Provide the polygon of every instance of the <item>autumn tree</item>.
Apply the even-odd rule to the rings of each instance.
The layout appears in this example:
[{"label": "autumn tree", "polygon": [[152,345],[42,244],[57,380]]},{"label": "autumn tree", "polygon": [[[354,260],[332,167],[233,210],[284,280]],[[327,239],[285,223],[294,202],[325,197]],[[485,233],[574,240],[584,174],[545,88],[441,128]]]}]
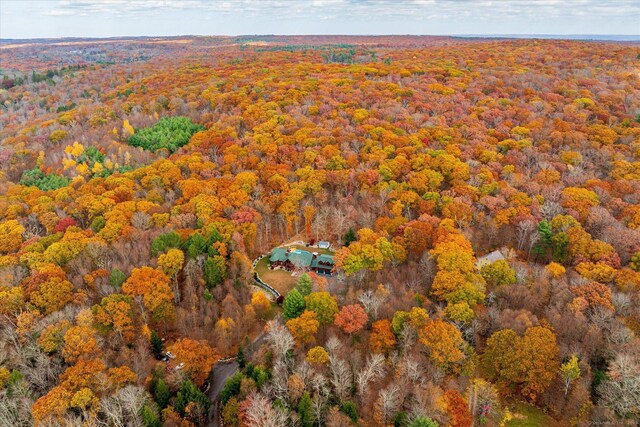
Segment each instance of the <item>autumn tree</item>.
[{"label": "autumn tree", "polygon": [[640,380],[638,374],[640,370],[640,361],[637,356],[624,353],[620,353],[614,358],[609,367],[607,374],[607,379],[600,384],[597,390],[604,402],[614,410],[622,417],[639,417],[640,408],[640,389],[638,386]]},{"label": "autumn tree", "polygon": [[338,311],[337,299],[327,292],[314,292],[304,298],[306,309],[315,313],[320,324],[324,326],[332,324]]},{"label": "autumn tree", "polygon": [[317,346],[308,350],[305,360],[310,363],[321,365],[328,363],[329,359],[329,355],[323,347]]},{"label": "autumn tree", "polygon": [[396,338],[391,328],[391,322],[387,319],[383,319],[375,322],[374,321],[371,327],[372,329],[369,340],[369,345],[372,352],[377,353],[388,353],[396,344]]},{"label": "autumn tree", "polygon": [[64,336],[64,347],[62,353],[63,356],[68,363],[73,363],[79,358],[85,355],[90,356],[95,354],[97,350],[97,343],[92,330],[89,326],[73,326],[67,330]]},{"label": "autumn tree", "polygon": [[368,323],[368,317],[361,305],[357,304],[343,306],[339,313],[335,316],[335,324],[345,332],[350,335],[362,329]]},{"label": "autumn tree", "polygon": [[394,246],[388,239],[379,235],[370,229],[362,229],[358,231],[358,240],[351,243],[348,247],[344,247],[338,250],[333,258],[336,260],[336,267],[341,268],[348,274],[353,274],[363,269],[375,271],[382,269],[385,262],[390,261],[399,255],[399,248]]},{"label": "autumn tree", "polygon": [[174,294],[169,285],[170,281],[168,277],[162,272],[149,267],[135,268],[129,277],[122,286],[122,291],[127,295],[134,297],[151,314],[153,321],[171,320],[175,314],[173,303]]},{"label": "autumn tree", "polygon": [[25,229],[17,220],[9,220],[0,223],[0,254],[6,254],[14,252],[18,250],[23,240],[22,235],[25,231]]},{"label": "autumn tree", "polygon": [[605,285],[597,282],[591,282],[587,284],[573,287],[571,289],[576,298],[583,298],[590,309],[594,309],[598,307],[604,308],[610,311],[615,311],[611,301],[612,295],[611,289]]},{"label": "autumn tree", "polygon": [[506,387],[515,386],[521,395],[532,401],[549,386],[559,370],[558,351],[555,334],[546,327],[529,327],[521,338],[513,330],[507,329],[496,332],[488,339],[486,349],[482,357],[483,367],[491,379],[496,379],[501,386]]},{"label": "autumn tree", "polygon": [[447,369],[452,369],[453,366],[462,362],[465,356],[462,350],[464,341],[460,332],[456,327],[447,322],[437,319],[428,322],[418,331],[419,335],[419,340],[425,347],[429,353],[430,358],[435,365]]},{"label": "autumn tree", "polygon": [[570,359],[566,362],[561,365],[560,370],[561,375],[564,382],[565,396],[568,394],[569,388],[572,382],[580,377],[580,369],[578,359],[575,355],[572,355]]},{"label": "autumn tree", "polygon": [[467,400],[456,390],[448,390],[443,394],[442,400],[449,418],[449,425],[457,427],[470,427],[472,424],[471,414],[469,412]]},{"label": "autumn tree", "polygon": [[120,338],[130,342],[134,337],[133,302],[130,296],[119,294],[112,294],[103,298],[99,305],[95,305],[92,309],[94,319],[99,330],[106,332],[112,330],[117,333]]},{"label": "autumn tree", "polygon": [[260,291],[252,293],[251,299],[251,303],[256,313],[261,319],[265,319],[269,316],[271,309],[271,303],[264,292]]},{"label": "autumn tree", "polygon": [[162,272],[170,278],[173,278],[181,269],[183,265],[184,261],[184,254],[181,250],[177,249],[171,249],[158,257],[158,266]]},{"label": "autumn tree", "polygon": [[302,345],[309,344],[315,341],[315,335],[321,323],[317,319],[317,315],[315,311],[305,310],[300,316],[291,319],[286,322],[287,327],[295,339],[297,343]]},{"label": "autumn tree", "polygon": [[51,353],[62,350],[64,343],[64,338],[66,331],[73,325],[67,320],[63,320],[52,324],[44,328],[37,340],[37,342],[44,352]]},{"label": "autumn tree", "polygon": [[198,341],[186,338],[183,338],[168,346],[168,350],[175,355],[177,361],[184,363],[184,370],[189,373],[194,382],[198,385],[202,385],[208,376],[211,369],[219,358],[215,351],[204,341]]},{"label": "autumn tree", "polygon": [[488,285],[492,288],[505,285],[513,285],[516,281],[516,276],[514,271],[505,260],[499,260],[483,266],[480,270],[482,276]]}]

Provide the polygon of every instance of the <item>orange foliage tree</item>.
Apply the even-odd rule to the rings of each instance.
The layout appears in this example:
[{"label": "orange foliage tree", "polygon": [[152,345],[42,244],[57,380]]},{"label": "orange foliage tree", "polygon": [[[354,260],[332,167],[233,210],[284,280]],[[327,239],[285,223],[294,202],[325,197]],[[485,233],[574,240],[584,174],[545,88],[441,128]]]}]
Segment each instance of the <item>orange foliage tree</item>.
[{"label": "orange foliage tree", "polygon": [[184,364],[185,371],[189,373],[194,382],[198,385],[202,385],[208,376],[213,366],[220,357],[205,341],[198,341],[186,338],[183,338],[168,346],[168,350],[175,355],[177,361]]}]

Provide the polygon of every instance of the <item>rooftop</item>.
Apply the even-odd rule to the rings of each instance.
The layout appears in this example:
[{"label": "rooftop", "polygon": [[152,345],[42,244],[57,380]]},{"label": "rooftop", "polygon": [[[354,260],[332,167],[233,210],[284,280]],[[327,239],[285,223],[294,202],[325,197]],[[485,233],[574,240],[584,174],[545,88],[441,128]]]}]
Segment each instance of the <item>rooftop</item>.
[{"label": "rooftop", "polygon": [[477,263],[486,264],[487,264],[495,262],[499,260],[503,260],[505,259],[502,253],[498,250],[496,250],[477,259]]},{"label": "rooftop", "polygon": [[274,248],[272,251],[270,258],[269,257],[270,262],[285,261],[287,258],[287,250],[283,248]]},{"label": "rooftop", "polygon": [[314,254],[308,251],[299,249],[291,248],[289,250],[285,248],[274,248],[269,258],[270,263],[290,261],[295,267],[302,268],[316,267],[325,268],[332,268],[334,264],[333,256],[328,254],[318,254],[314,259]]},{"label": "rooftop", "polygon": [[313,255],[309,252],[302,250],[295,250],[288,253],[288,258],[296,267],[301,268],[310,267],[312,261]]},{"label": "rooftop", "polygon": [[333,258],[331,255],[321,254],[312,261],[311,267],[318,267],[327,268],[331,267],[332,268],[334,264]]}]

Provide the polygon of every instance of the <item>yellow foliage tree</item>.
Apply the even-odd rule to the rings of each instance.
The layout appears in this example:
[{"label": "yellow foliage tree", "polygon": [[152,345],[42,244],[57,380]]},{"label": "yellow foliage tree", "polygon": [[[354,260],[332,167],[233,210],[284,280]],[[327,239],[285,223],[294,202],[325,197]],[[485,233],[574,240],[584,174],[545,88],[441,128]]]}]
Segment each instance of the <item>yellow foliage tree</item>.
[{"label": "yellow foliage tree", "polygon": [[15,252],[19,249],[23,241],[22,235],[25,231],[25,229],[17,220],[8,220],[0,223],[0,254],[7,254]]},{"label": "yellow foliage tree", "polygon": [[315,311],[305,310],[299,317],[291,319],[286,322],[286,325],[298,344],[302,345],[305,344],[309,344],[315,341],[315,334],[317,333],[320,323],[317,319]]},{"label": "yellow foliage tree", "polygon": [[322,365],[326,364],[329,360],[329,354],[322,346],[317,346],[312,348],[307,352],[306,356],[306,360],[311,363]]},{"label": "yellow foliage tree", "polygon": [[435,365],[448,370],[452,369],[454,365],[459,364],[465,358],[462,348],[464,341],[460,332],[456,327],[449,323],[438,319],[436,319],[427,323],[423,328],[418,331],[419,335],[419,341],[428,349],[430,358]]},{"label": "yellow foliage tree", "polygon": [[163,254],[158,257],[158,265],[163,272],[169,277],[172,278],[180,271],[183,265],[185,259],[184,254],[181,250],[172,248],[167,251],[167,253]]}]

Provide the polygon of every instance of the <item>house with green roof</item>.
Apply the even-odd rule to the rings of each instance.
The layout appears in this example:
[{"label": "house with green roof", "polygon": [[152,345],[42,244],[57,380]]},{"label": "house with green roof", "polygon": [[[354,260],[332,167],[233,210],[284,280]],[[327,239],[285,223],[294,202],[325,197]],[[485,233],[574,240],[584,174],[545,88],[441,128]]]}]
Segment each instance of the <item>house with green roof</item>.
[{"label": "house with green roof", "polygon": [[325,254],[319,254],[321,255],[314,256],[312,260],[311,267],[312,270],[323,274],[331,274],[334,267],[333,256]]},{"label": "house with green roof", "polygon": [[290,271],[297,270],[310,270],[322,274],[331,275],[334,265],[333,256],[325,254],[312,253],[304,250],[293,248],[274,248],[271,253],[269,259],[271,268],[280,267]]},{"label": "house with green roof", "polygon": [[279,263],[284,262],[287,260],[287,250],[284,248],[274,248],[269,259],[271,264],[275,263]]}]

